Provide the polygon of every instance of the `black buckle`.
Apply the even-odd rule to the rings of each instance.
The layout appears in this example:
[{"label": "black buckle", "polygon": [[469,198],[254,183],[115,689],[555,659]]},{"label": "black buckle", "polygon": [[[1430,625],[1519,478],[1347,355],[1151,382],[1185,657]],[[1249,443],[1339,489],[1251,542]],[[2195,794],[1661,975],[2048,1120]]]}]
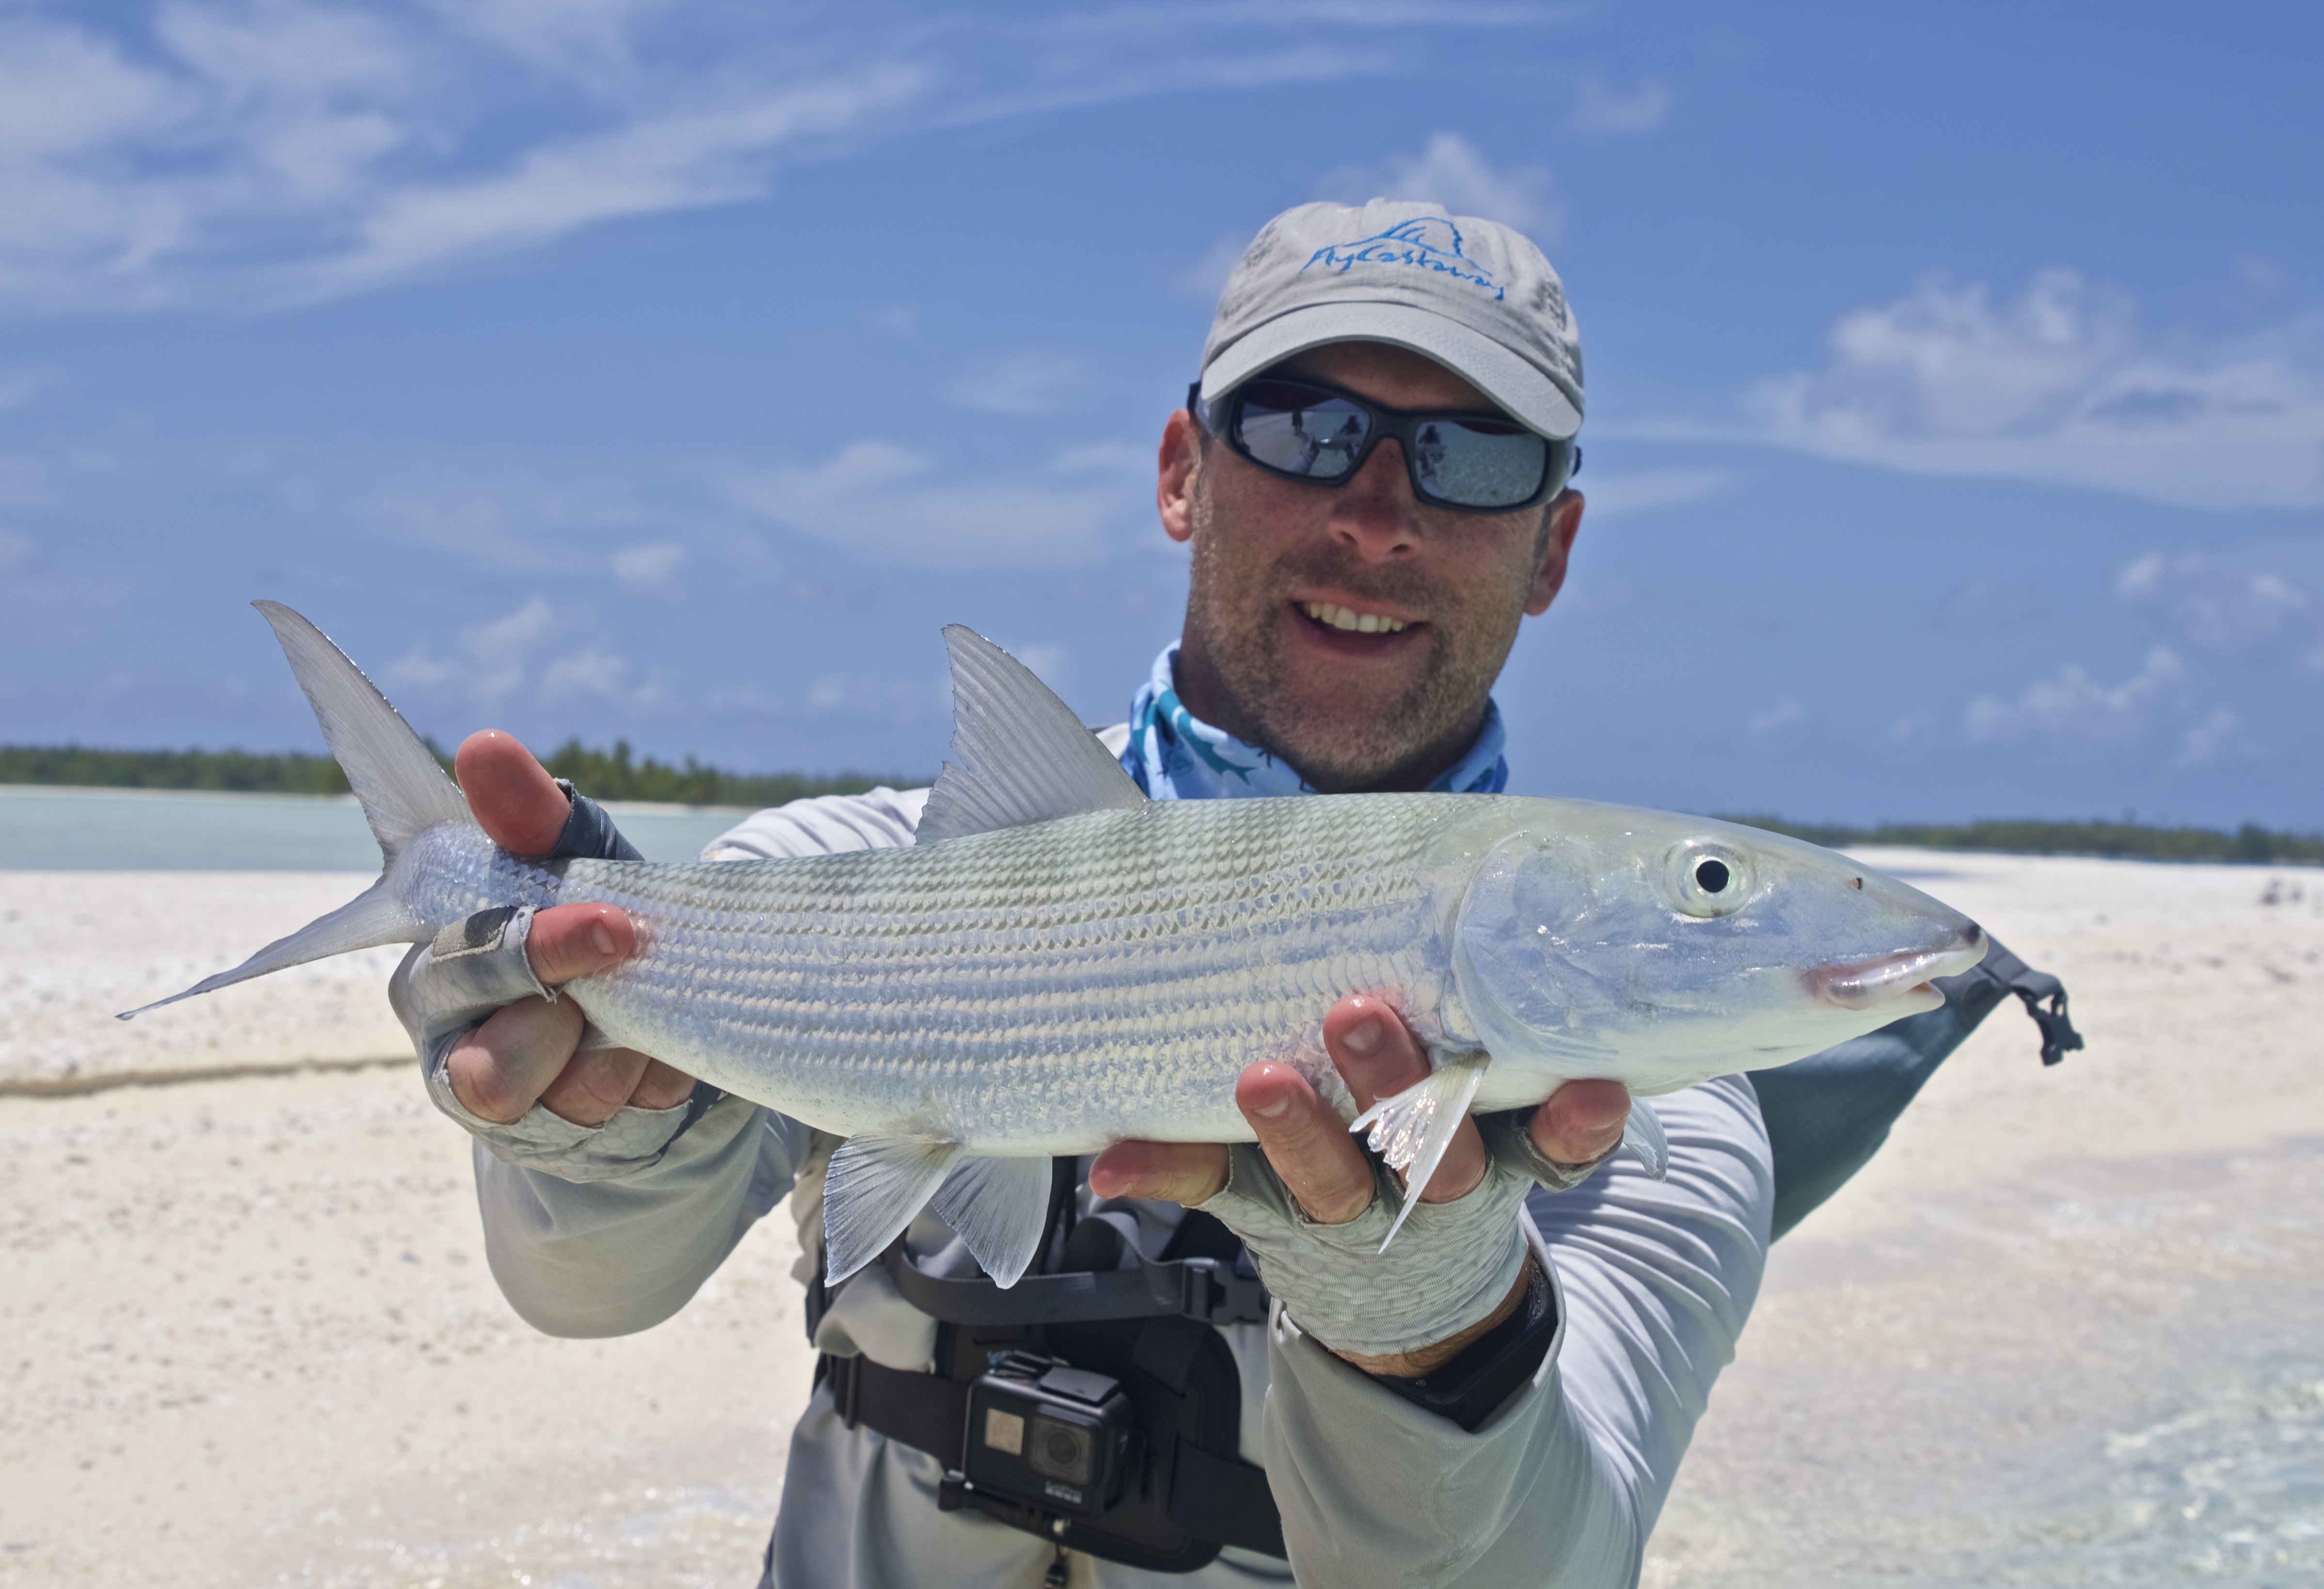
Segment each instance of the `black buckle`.
[{"label": "black buckle", "polygon": [[1214,1326],[1265,1322],[1268,1316],[1268,1295],[1254,1270],[1246,1273],[1247,1258],[1240,1254],[1231,1266],[1213,1258],[1179,1259],[1181,1287],[1180,1312],[1188,1318]]}]

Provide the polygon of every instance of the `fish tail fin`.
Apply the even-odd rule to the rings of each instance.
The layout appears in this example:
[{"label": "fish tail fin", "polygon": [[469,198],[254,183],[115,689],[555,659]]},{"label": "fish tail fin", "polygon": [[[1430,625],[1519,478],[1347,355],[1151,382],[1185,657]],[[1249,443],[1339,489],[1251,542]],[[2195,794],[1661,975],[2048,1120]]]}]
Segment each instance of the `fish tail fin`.
[{"label": "fish tail fin", "polygon": [[258,951],[240,965],[208,977],[179,993],[118,1015],[124,1021],[151,1010],[298,965],[363,948],[419,941],[425,934],[416,917],[392,891],[384,875],[356,899]]},{"label": "fish tail fin", "polygon": [[254,603],[271,625],[383,854],[383,875],[357,899],[269,946],[233,969],[208,978],[181,993],[122,1014],[121,1019],[284,968],[356,949],[423,940],[429,930],[393,887],[396,860],[422,833],[446,825],[476,827],[463,794],[438,764],[433,753],[347,657],[306,618],[277,602]]},{"label": "fish tail fin", "polygon": [[445,824],[475,825],[463,794],[438,762],[433,753],[351,660],[306,618],[282,604],[262,600],[253,604],[271,625],[317,717],[330,752],[340,764],[389,864],[419,834]]}]

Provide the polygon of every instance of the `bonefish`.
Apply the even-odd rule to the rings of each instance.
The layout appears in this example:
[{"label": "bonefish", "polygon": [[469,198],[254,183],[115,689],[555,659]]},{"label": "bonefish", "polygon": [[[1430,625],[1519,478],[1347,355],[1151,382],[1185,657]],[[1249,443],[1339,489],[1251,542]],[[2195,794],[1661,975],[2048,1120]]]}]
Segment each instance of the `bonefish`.
[{"label": "bonefish", "polygon": [[[564,986],[602,1041],[650,1053],[703,1081],[847,1139],[831,1160],[825,1209],[828,1277],[836,1283],[872,1260],[931,1202],[998,1282],[1012,1285],[1031,1261],[1048,1208],[1051,1156],[1092,1152],[1116,1140],[1250,1141],[1233,1086],[1250,1061],[1284,1058],[1354,1114],[1317,1039],[1321,1013],[1347,993],[1389,993],[1430,1049],[1430,1077],[1354,1119],[1406,1179],[1409,1209],[1466,1113],[1536,1104],[1571,1078],[1610,1077],[1646,1095],[1799,1058],[1942,1002],[1929,980],[1974,966],[1987,946],[1975,922],[1851,858],[1778,836],[1692,817],[1564,799],[1420,793],[1151,803],[1066,707],[1016,661],[962,626],[947,628],[957,711],[954,754],[929,795],[914,847],[794,859],[685,864],[524,858],[495,847],[425,744],[345,655],[296,612],[260,602],[386,857],[382,878],[355,901],[175,999],[363,947],[426,942],[481,910],[603,901],[629,911],[640,931],[634,958]],[[1658,1171],[1664,1150],[1652,1110],[1632,1110],[1628,1145]]]}]

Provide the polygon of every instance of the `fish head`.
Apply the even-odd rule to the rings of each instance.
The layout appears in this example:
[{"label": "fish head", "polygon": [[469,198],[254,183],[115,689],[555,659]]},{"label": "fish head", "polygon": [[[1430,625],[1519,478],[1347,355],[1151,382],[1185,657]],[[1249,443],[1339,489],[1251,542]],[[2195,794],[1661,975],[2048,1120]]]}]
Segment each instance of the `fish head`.
[{"label": "fish head", "polygon": [[1984,932],[1965,915],[1849,856],[1778,835],[1707,819],[1576,802],[1525,800],[1524,824],[1485,847],[1459,902],[1453,930],[1454,984],[1494,1064],[1563,1077],[1612,1076],[1643,1094],[1667,1091],[1716,1076],[1788,1063],[1944,1002],[1930,980],[1974,967],[1987,948]]}]

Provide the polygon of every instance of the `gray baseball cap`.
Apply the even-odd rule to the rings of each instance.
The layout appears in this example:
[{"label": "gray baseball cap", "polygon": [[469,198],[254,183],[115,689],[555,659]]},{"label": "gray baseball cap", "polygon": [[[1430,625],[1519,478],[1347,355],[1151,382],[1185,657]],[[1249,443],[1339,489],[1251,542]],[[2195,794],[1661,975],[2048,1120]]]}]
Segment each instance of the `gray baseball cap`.
[{"label": "gray baseball cap", "polygon": [[1560,281],[1542,252],[1519,232],[1489,220],[1449,215],[1439,204],[1375,199],[1359,208],[1323,201],[1294,208],[1268,221],[1248,248],[1222,291],[1204,353],[1200,393],[1211,401],[1284,358],[1330,343],[1361,340],[1401,345],[1431,358],[1471,382],[1521,422],[1552,439],[1571,438],[1581,426],[1584,403],[1578,333]]}]

